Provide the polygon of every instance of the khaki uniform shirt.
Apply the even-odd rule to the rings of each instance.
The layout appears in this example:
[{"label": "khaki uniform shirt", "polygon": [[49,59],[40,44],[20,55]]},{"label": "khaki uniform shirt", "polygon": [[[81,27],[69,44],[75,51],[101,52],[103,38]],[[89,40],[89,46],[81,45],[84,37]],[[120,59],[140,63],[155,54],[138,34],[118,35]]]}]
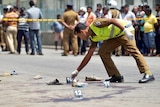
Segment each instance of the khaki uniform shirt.
[{"label": "khaki uniform shirt", "polygon": [[79,22],[79,17],[77,12],[76,14],[76,12],[72,10],[69,10],[65,12],[62,16],[62,22],[63,20],[66,24],[71,25],[75,25],[76,22]]},{"label": "khaki uniform shirt", "polygon": [[[12,19],[18,19],[19,15],[15,12],[10,12],[5,14],[5,18]],[[17,20],[13,21],[7,21],[7,25],[9,26],[13,26],[17,27],[17,22],[18,24]]]}]

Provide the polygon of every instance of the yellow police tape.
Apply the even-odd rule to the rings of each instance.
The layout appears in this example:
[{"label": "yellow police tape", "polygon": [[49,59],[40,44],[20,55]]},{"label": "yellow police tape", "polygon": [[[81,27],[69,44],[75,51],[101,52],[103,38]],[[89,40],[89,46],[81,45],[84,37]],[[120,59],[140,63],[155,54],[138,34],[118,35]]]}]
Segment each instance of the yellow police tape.
[{"label": "yellow police tape", "polygon": [[19,18],[20,19],[12,18],[4,18],[0,20],[3,21],[13,21],[26,22],[26,21],[29,22],[48,22],[61,21],[61,19],[31,19]]},{"label": "yellow police tape", "polygon": [[[61,21],[61,19],[32,19],[18,18],[20,19],[14,18],[2,18],[1,21],[13,21],[26,22],[26,21],[29,22],[52,22]],[[147,18],[134,18],[136,19],[131,18],[127,18],[127,20],[138,20],[149,19]],[[158,19],[160,19],[160,17],[155,17]]]}]

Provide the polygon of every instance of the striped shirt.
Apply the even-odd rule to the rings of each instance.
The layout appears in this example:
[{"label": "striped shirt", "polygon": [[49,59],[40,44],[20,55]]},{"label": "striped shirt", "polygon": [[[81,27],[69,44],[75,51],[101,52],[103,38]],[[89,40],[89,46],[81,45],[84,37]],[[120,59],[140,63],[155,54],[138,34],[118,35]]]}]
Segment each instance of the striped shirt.
[{"label": "striped shirt", "polygon": [[27,16],[21,16],[19,17],[18,30],[24,30],[28,31],[29,29],[29,25],[26,19],[27,19]]}]

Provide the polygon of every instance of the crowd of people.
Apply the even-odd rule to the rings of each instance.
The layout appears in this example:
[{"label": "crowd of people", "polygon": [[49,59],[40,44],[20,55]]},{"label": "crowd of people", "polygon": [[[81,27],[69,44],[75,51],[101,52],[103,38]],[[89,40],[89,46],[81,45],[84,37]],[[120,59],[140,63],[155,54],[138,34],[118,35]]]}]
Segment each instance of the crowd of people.
[{"label": "crowd of people", "polygon": [[[35,55],[37,51],[38,56],[39,55],[43,55],[42,50],[42,46],[40,34],[40,23],[38,22],[28,21],[27,19],[42,19],[43,17],[42,13],[39,8],[36,7],[34,1],[30,0],[29,2],[30,8],[28,9],[24,9],[26,8],[22,7],[19,9],[15,6],[9,5],[5,7],[4,6],[3,12],[4,10],[4,15],[1,21],[1,36],[0,34],[1,45],[2,51],[10,51],[9,54],[21,54],[21,48],[22,40],[24,39],[25,48],[26,54]],[[31,50],[31,51],[29,54],[29,50]],[[13,19],[11,20],[8,19]],[[29,43],[30,41],[30,45]]]},{"label": "crowd of people", "polygon": [[[73,5],[69,4],[67,4],[67,8],[62,16],[62,22],[61,22],[64,27],[64,31],[62,36],[63,38],[63,45],[64,51],[63,56],[68,56],[70,50],[73,50],[73,54],[76,56],[79,54],[84,55],[86,52],[86,47],[90,45],[90,40],[85,41],[78,38],[76,36],[74,33],[74,28],[78,22],[83,23],[87,26],[91,26],[90,25],[95,19],[100,18],[107,18],[111,19],[112,18],[123,19],[127,20],[129,24],[133,25],[135,29],[135,36],[136,44],[141,53],[145,56],[160,56],[160,22],[158,18],[156,18],[160,16],[160,6],[158,3],[156,6],[156,10],[154,10],[158,13],[155,15],[152,14],[152,10],[149,5],[142,5],[134,6],[132,10],[130,9],[129,5],[125,4],[127,5],[122,6],[120,10],[117,9],[117,3],[115,0],[111,0],[111,2],[107,5],[109,6],[104,6],[100,3],[97,4],[97,9],[93,12],[92,6],[82,7],[80,8],[78,12],[74,11],[73,9]],[[113,53],[116,57],[122,55],[126,56],[131,55],[124,48],[123,46],[120,46],[115,49]],[[98,48],[102,45],[103,41],[100,41],[97,46]],[[78,43],[77,42],[78,39]]]},{"label": "crowd of people", "polygon": [[[86,54],[87,48],[90,44],[90,40],[83,40],[76,36],[74,32],[74,29],[77,23],[82,23],[89,27],[94,20],[98,18],[107,18],[112,19],[110,18],[122,19],[127,20],[129,24],[133,25],[135,29],[135,36],[136,44],[141,53],[145,56],[160,56],[160,19],[156,17],[160,17],[160,4],[156,4],[156,15],[152,15],[152,10],[149,5],[141,5],[133,7],[131,12],[128,4],[122,6],[120,10],[117,9],[117,3],[115,0],[111,0],[111,2],[107,6],[103,6],[99,2],[95,11],[91,8],[93,6],[81,7],[78,12],[74,11],[72,4],[66,4],[67,7],[62,15],[58,14],[56,19],[62,19],[52,23],[51,27],[54,33],[53,38],[55,45],[56,51],[58,46],[58,41],[61,41],[61,47],[64,51],[62,56],[67,56],[72,53],[75,57],[80,54],[82,55]],[[30,8],[26,9],[23,7],[18,10],[18,8],[10,5],[4,8],[4,18],[20,19],[24,21],[7,21],[1,20],[1,29],[2,33],[0,38],[1,42],[2,51],[10,51],[10,54],[17,54],[15,53],[21,54],[21,48],[22,40],[24,37],[24,41],[26,54],[35,55],[36,51],[38,55],[43,55],[42,50],[42,46],[40,34],[40,22],[27,22],[22,19],[42,19],[43,17],[42,13],[39,8],[37,8],[32,0],[29,2]],[[118,46],[113,52],[114,56],[131,55],[124,48],[123,46]],[[104,41],[99,41],[97,47],[100,48]],[[32,51],[29,53],[30,49]]]}]

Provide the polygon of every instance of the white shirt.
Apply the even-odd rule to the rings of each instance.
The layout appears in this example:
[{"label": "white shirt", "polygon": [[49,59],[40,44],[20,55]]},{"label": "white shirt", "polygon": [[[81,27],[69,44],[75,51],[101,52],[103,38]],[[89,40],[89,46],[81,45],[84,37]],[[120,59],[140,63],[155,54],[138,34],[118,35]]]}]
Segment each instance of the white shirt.
[{"label": "white shirt", "polygon": [[136,21],[136,17],[134,13],[130,11],[127,12],[129,13],[122,13],[122,19],[124,19],[128,21],[130,25],[131,23],[132,25],[132,21]]},{"label": "white shirt", "polygon": [[87,18],[88,14],[89,13],[85,13],[82,17],[82,15],[79,15],[80,21],[80,23],[86,23]]}]

